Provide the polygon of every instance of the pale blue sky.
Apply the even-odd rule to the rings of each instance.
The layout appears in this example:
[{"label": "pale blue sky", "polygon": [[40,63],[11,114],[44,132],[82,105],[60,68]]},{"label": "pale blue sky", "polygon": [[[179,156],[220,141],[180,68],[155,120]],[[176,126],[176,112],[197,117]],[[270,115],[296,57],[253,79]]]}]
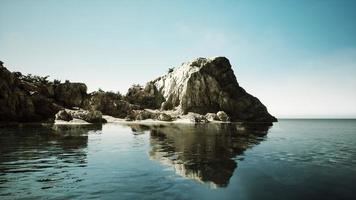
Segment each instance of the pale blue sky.
[{"label": "pale blue sky", "polygon": [[124,93],[132,83],[144,83],[166,73],[168,68],[197,57],[225,56],[230,59],[239,82],[247,91],[256,96],[268,107],[270,112],[278,117],[356,117],[356,1],[348,0],[288,1],[282,0],[232,1],[160,1],[60,0],[0,0],[0,58],[10,70],[42,75],[49,75],[54,78],[85,82],[91,91],[100,88],[107,90],[118,90]]}]

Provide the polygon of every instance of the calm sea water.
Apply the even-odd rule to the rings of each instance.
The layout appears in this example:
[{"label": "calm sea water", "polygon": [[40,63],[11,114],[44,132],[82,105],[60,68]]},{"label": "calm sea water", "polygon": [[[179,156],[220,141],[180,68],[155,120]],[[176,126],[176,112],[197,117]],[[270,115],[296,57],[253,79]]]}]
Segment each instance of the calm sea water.
[{"label": "calm sea water", "polygon": [[161,125],[149,126],[108,124],[101,126],[46,126],[29,126],[0,128],[0,199],[235,199],[356,199],[356,120],[281,120],[272,127],[257,125],[236,124],[176,125]]}]

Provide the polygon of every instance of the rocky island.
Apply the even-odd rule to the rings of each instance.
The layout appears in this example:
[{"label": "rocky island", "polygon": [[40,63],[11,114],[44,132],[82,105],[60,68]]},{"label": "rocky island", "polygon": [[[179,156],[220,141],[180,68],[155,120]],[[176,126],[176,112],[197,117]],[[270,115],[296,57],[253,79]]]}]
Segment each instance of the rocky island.
[{"label": "rocky island", "polygon": [[9,122],[59,122],[100,123],[108,121],[133,121],[144,120],[199,123],[214,122],[250,122],[271,123],[278,120],[267,112],[267,108],[255,97],[246,92],[238,83],[228,59],[224,57],[216,57],[211,59],[203,58],[198,58],[173,69],[169,69],[168,73],[148,83],[144,86],[134,85],[129,89],[126,95],[112,92],[107,92],[100,90],[88,94],[85,83],[73,83],[69,81],[48,81],[46,77],[42,77],[30,75],[23,75],[19,72],[11,72],[0,63],[0,122]]}]

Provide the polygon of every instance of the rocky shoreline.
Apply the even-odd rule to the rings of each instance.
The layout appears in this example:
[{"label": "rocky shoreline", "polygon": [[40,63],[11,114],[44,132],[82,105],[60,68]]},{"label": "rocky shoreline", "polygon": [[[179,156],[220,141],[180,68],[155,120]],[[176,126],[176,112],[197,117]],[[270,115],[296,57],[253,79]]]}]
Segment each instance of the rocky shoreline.
[{"label": "rocky shoreline", "polygon": [[144,87],[139,85],[133,85],[128,91],[126,95],[99,90],[88,94],[85,83],[73,83],[69,81],[62,83],[57,80],[48,82],[47,77],[42,77],[30,75],[23,75],[19,72],[11,72],[0,63],[0,122],[39,122],[63,124],[76,124],[118,122],[150,122],[198,123],[221,122],[248,122],[271,123],[278,120],[267,112],[267,108],[255,97],[249,94],[239,86],[228,59],[224,57],[217,57],[212,59],[200,58],[187,62],[176,68],[169,70],[167,74],[147,83]]}]

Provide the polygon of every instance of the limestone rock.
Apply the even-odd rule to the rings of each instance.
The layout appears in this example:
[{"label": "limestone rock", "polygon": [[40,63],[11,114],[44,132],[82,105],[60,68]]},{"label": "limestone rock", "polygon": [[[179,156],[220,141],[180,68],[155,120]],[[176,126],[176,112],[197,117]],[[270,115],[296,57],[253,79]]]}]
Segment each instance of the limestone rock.
[{"label": "limestone rock", "polygon": [[177,67],[171,72],[150,82],[155,85],[160,94],[164,97],[164,101],[161,105],[161,109],[168,110],[174,109],[178,110],[183,114],[190,112],[200,113],[198,114],[215,113],[223,109],[229,115],[232,121],[268,122],[276,121],[276,118],[269,114],[266,107],[255,97],[247,93],[244,89],[239,86],[229,61],[226,57],[217,57],[211,59],[199,58],[190,62],[184,63],[179,67]]},{"label": "limestone rock", "polygon": [[138,110],[140,111],[136,111],[136,115],[135,120],[139,120],[152,119],[153,117],[152,118],[152,113],[148,111],[144,110]]},{"label": "limestone rock", "polygon": [[146,109],[148,110],[133,110],[126,118],[127,121],[138,120],[143,120],[150,119],[162,121],[172,121],[173,119],[174,118],[170,115],[156,110],[152,110]]},{"label": "limestone rock", "polygon": [[81,109],[77,110],[72,110],[66,109],[66,112],[73,118],[80,119],[90,123],[103,123],[107,122],[102,118],[102,113],[99,111],[90,111]]},{"label": "limestone rock", "polygon": [[224,122],[229,121],[230,121],[230,119],[228,115],[223,111],[218,111],[220,112],[216,112],[218,113],[216,114],[219,120]]},{"label": "limestone rock", "polygon": [[160,113],[162,114],[159,114],[157,119],[161,121],[172,121],[172,117],[169,115],[164,113]]},{"label": "limestone rock", "polygon": [[212,121],[219,120],[219,119],[216,113],[207,113],[205,116],[205,117],[208,121]]},{"label": "limestone rock", "polygon": [[61,110],[55,115],[55,119],[58,120],[69,121],[73,119],[73,117],[65,110]]},{"label": "limestone rock", "polygon": [[83,103],[87,96],[87,88],[85,84],[83,83],[76,83],[67,82],[59,84],[58,84],[54,91],[56,101],[60,102],[63,106],[68,107],[81,107]]},{"label": "limestone rock", "polygon": [[0,121],[23,122],[53,121],[55,115],[61,108],[52,99],[48,98],[50,91],[47,93],[43,92],[52,86],[45,83],[33,83],[24,81],[20,79],[22,75],[18,72],[12,73],[4,67],[2,62],[0,62]]},{"label": "limestone rock", "polygon": [[[18,72],[12,73],[5,68],[0,61],[0,121],[32,121],[30,122],[52,120],[57,112],[66,108],[73,108],[77,107],[82,109],[68,112],[72,117],[84,120],[88,122],[103,122],[102,114],[133,120],[156,119],[154,120],[169,121],[183,115],[193,122],[201,123],[216,120],[227,121],[258,122],[273,122],[277,119],[269,114],[266,107],[255,97],[247,93],[238,83],[228,59],[224,57],[218,57],[210,59],[199,58],[175,68],[170,69],[168,74],[149,82],[144,86],[134,85],[124,97],[117,93],[99,91],[87,95],[87,86],[82,83],[72,83],[68,81],[64,83],[57,81],[51,82],[47,80],[48,76],[42,77],[30,75],[24,76]],[[68,116],[58,116],[58,118],[69,119]],[[149,109],[156,109],[155,112]]]},{"label": "limestone rock", "polygon": [[188,114],[183,117],[184,118],[188,118],[189,120],[190,121],[194,123],[206,123],[210,122],[205,118],[206,117],[197,113],[189,112]]},{"label": "limestone rock", "polygon": [[142,86],[138,85],[134,85],[130,88],[129,89],[126,95],[126,99],[129,103],[139,105],[144,108],[155,109],[160,108],[161,104],[162,103],[164,99],[161,93],[159,93],[155,85],[151,82],[148,82],[144,88]]},{"label": "limestone rock", "polygon": [[99,91],[90,94],[89,100],[87,104],[83,108],[90,110],[97,110],[102,112],[103,114],[113,116],[113,117],[124,118],[134,110],[138,110],[142,108],[141,107],[137,105],[131,104],[126,101],[124,101],[122,96],[118,93]]}]

